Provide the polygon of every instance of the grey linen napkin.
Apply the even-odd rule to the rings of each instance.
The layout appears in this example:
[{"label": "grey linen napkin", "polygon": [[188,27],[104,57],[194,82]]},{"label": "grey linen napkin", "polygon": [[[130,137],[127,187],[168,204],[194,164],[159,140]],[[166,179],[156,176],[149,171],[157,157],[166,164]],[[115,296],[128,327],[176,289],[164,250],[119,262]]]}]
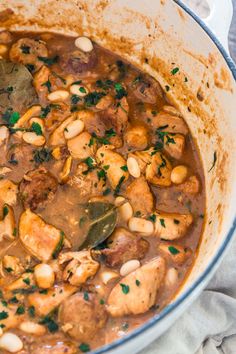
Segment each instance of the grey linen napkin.
[{"label": "grey linen napkin", "polygon": [[203,291],[199,297],[171,328],[165,332],[162,336],[141,352],[139,354],[236,354],[236,238],[226,255],[219,269],[207,288]]}]

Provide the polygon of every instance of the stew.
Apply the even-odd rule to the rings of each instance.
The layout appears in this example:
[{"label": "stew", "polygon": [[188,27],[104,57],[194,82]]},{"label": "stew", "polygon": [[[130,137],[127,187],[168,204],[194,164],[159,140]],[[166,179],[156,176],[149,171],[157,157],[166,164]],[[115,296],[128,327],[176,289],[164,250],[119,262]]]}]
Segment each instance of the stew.
[{"label": "stew", "polygon": [[[188,275],[195,258],[204,223],[205,197],[203,171],[198,151],[184,118],[168,99],[169,86],[162,88],[156,80],[116,55],[84,37],[73,38],[49,33],[10,33],[6,31],[0,33],[0,231],[0,301],[0,347],[2,353],[17,352],[24,354],[74,353],[87,352],[125,335],[159,312],[172,300]],[[179,75],[181,69],[174,64],[170,75]]]}]

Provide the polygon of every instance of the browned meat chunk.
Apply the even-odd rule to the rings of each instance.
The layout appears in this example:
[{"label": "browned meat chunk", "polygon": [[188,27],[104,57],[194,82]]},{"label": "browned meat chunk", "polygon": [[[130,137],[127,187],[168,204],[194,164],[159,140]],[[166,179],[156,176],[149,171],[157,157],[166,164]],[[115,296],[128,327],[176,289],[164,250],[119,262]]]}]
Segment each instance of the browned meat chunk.
[{"label": "browned meat chunk", "polygon": [[25,177],[22,181],[20,185],[20,191],[24,207],[33,210],[37,209],[37,207],[41,207],[48,201],[52,199],[57,190],[57,186],[58,184],[56,179],[47,171],[43,167],[35,170],[28,172]]},{"label": "browned meat chunk", "polygon": [[107,318],[106,310],[104,305],[100,304],[99,300],[94,294],[90,293],[88,295],[88,300],[84,299],[84,293],[76,293],[64,301],[60,307],[59,312],[59,320],[64,326],[69,328],[67,332],[71,337],[77,340],[83,341],[87,341],[93,338],[98,331],[100,329],[105,325]]},{"label": "browned meat chunk", "polygon": [[9,55],[10,56],[10,60],[14,62],[19,62],[27,66],[28,65],[33,65],[33,67],[35,71],[39,70],[43,65],[43,60],[40,60],[40,56],[42,58],[48,57],[48,51],[44,43],[44,42],[28,38],[22,38],[12,45]]},{"label": "browned meat chunk", "polygon": [[182,156],[184,150],[185,144],[185,138],[183,135],[179,134],[169,135],[169,134],[164,137],[164,148],[167,153],[172,157],[176,159],[180,159]]},{"label": "browned meat chunk", "polygon": [[44,337],[42,341],[42,337],[39,344],[39,342],[34,340],[33,344],[30,347],[30,353],[33,354],[75,354],[78,352],[75,344],[72,343],[68,341],[62,341],[61,337],[51,339],[49,338],[51,337],[47,338]]},{"label": "browned meat chunk", "polygon": [[100,112],[99,114],[100,118],[104,125],[107,130],[112,129],[114,129],[116,133],[120,135],[123,132],[127,125],[128,119],[129,106],[126,98],[124,96],[118,103],[116,102],[109,107],[105,110]]},{"label": "browned meat chunk", "polygon": [[188,128],[183,118],[165,112],[161,112],[156,115],[156,116],[152,118],[152,125],[154,129],[158,129],[161,131],[163,131],[171,133],[179,133],[185,135],[189,134],[188,133]]},{"label": "browned meat chunk", "polygon": [[159,83],[156,80],[147,78],[149,79],[144,78],[140,78],[137,82],[135,86],[134,93],[137,98],[146,103],[154,104],[157,102],[157,98],[163,96],[162,90]]},{"label": "browned meat chunk", "polygon": [[84,73],[87,71],[89,71],[95,67],[97,63],[97,55],[95,50],[94,49],[90,52],[84,52],[80,50],[75,50],[75,51],[71,53],[71,52],[66,54],[61,57],[61,66],[64,71],[71,73]]},{"label": "browned meat chunk", "polygon": [[148,130],[146,126],[139,123],[133,125],[128,127],[125,133],[125,140],[128,146],[133,149],[138,150],[143,150],[147,147],[148,143]]},{"label": "browned meat chunk", "polygon": [[138,212],[144,215],[146,215],[152,213],[154,205],[154,199],[152,193],[148,184],[145,178],[143,176],[141,177],[136,179],[131,182],[127,188],[126,193],[127,198],[129,199],[135,214],[136,213]]},{"label": "browned meat chunk", "polygon": [[138,238],[138,237],[127,230],[123,228],[118,228],[113,232],[112,236],[108,239],[107,243],[109,248],[102,250],[101,252],[105,257],[105,261],[106,265],[111,267],[120,266],[126,262],[132,259],[142,259],[145,255],[149,248],[149,243],[142,238]]},{"label": "browned meat chunk", "polygon": [[200,183],[197,177],[195,176],[190,176],[185,182],[178,186],[178,190],[179,189],[185,193],[188,194],[197,194],[199,192],[200,188]]},{"label": "browned meat chunk", "polygon": [[10,32],[6,31],[2,31],[1,33],[0,31],[0,43],[3,44],[7,44],[11,42],[12,40],[12,36]]}]

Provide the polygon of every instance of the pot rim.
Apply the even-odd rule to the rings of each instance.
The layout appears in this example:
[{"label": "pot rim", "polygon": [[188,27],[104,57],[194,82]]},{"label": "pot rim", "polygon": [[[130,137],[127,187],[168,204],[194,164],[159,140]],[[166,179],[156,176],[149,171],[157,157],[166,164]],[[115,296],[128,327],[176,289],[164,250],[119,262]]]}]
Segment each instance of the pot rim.
[{"label": "pot rim", "polygon": [[[214,273],[216,267],[222,259],[223,255],[226,251],[228,246],[232,240],[236,229],[236,215],[227,233],[227,235],[224,241],[213,258],[210,263],[204,271],[192,285],[189,289],[182,294],[178,299],[169,305],[168,305],[158,314],[152,317],[152,318],[129,334],[108,344],[103,346],[96,350],[90,352],[96,354],[103,354],[108,352],[113,349],[115,349],[128,342],[134,339],[142,333],[146,332],[160,321],[176,310],[178,306],[186,302],[192,293],[201,288],[201,284],[209,280]],[[236,81],[236,66],[234,62],[230,56],[226,51],[223,46],[217,38],[215,34],[210,30],[201,18],[197,15],[180,0],[173,0],[176,4],[192,17],[195,22],[197,22],[210,38],[216,46],[224,58],[226,63],[231,71],[235,81]]]}]

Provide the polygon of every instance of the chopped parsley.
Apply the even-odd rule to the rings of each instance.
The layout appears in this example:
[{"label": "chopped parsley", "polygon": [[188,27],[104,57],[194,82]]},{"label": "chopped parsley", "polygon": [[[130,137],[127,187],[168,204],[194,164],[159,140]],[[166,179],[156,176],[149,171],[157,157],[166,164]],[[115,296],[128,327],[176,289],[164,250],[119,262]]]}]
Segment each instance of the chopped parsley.
[{"label": "chopped parsley", "polygon": [[120,83],[115,83],[114,87],[116,92],[116,96],[114,96],[118,99],[121,99],[126,96],[127,96],[127,92],[124,88]]},{"label": "chopped parsley", "polygon": [[121,175],[121,177],[116,187],[115,186],[114,195],[118,195],[120,191],[122,183],[124,182],[125,178],[124,174],[122,177]]},{"label": "chopped parsley", "polygon": [[121,327],[123,331],[124,331],[128,330],[129,326],[128,322],[124,322]]},{"label": "chopped parsley", "polygon": [[30,47],[26,45],[25,46],[24,44],[20,46],[21,52],[24,54],[30,54]]},{"label": "chopped parsley", "polygon": [[160,154],[162,161],[161,165],[160,163],[157,169],[157,173],[160,178],[162,175],[161,169],[165,167],[166,165],[166,161],[162,155],[161,156]]},{"label": "chopped parsley", "polygon": [[27,69],[32,73],[33,71],[34,73],[35,67],[33,64],[26,64]]},{"label": "chopped parsley", "polygon": [[10,273],[14,270],[10,267],[5,267],[7,268],[3,268],[7,271],[6,272]]},{"label": "chopped parsley", "polygon": [[8,305],[6,301],[5,300],[1,300],[2,305],[5,307],[9,306]]},{"label": "chopped parsley", "polygon": [[23,305],[19,305],[16,311],[16,312],[17,315],[21,315],[25,313],[25,309]]},{"label": "chopped parsley", "polygon": [[180,68],[176,67],[172,69],[171,72],[172,75],[176,75],[179,71],[179,69]]},{"label": "chopped parsley", "polygon": [[27,278],[23,279],[23,281],[26,285],[30,285],[30,278]]},{"label": "chopped parsley", "polygon": [[3,210],[3,219],[8,215],[9,211],[8,206],[6,205],[4,205]]},{"label": "chopped parsley", "polygon": [[111,129],[105,131],[105,134],[107,138],[110,138],[116,136],[116,132],[111,128]]},{"label": "chopped parsley", "polygon": [[97,174],[99,180],[102,179],[105,181],[106,179],[106,174],[105,170],[101,169],[103,170],[98,171]]},{"label": "chopped parsley", "polygon": [[59,56],[57,55],[51,58],[46,57],[38,56],[38,59],[44,63],[45,65],[50,66],[58,62],[59,58]]},{"label": "chopped parsley", "polygon": [[96,82],[96,86],[103,89],[103,90],[107,90],[111,88],[114,82],[113,81],[108,79],[108,80],[103,81],[101,80],[97,80]]},{"label": "chopped parsley", "polygon": [[217,153],[215,150],[213,157],[213,162],[212,166],[208,172],[210,172],[215,166],[217,159]]},{"label": "chopped parsley", "polygon": [[74,106],[75,105],[80,101],[81,101],[81,99],[78,95],[74,94],[71,96],[71,102]]},{"label": "chopped parsley", "polygon": [[177,248],[173,246],[169,246],[168,249],[172,255],[176,255],[180,253],[180,252]]},{"label": "chopped parsley", "polygon": [[84,352],[89,352],[90,351],[90,347],[89,344],[85,343],[81,343],[79,346],[79,349],[80,351],[86,353]]},{"label": "chopped parsley", "polygon": [[178,225],[180,222],[179,220],[175,219],[174,220],[174,224]]},{"label": "chopped parsley", "polygon": [[139,287],[141,283],[137,278],[135,282],[137,284],[135,285]]},{"label": "chopped parsley", "polygon": [[120,168],[124,171],[128,171],[128,169],[127,165],[122,166]]},{"label": "chopped parsley", "polygon": [[0,320],[3,320],[9,317],[8,312],[4,311],[1,311],[0,314]]},{"label": "chopped parsley", "polygon": [[[12,114],[11,112],[9,116],[8,114],[8,124],[12,126],[17,123],[20,118],[20,114],[17,112],[12,112]],[[6,116],[7,117],[6,115],[5,118],[3,114],[3,119],[6,120]],[[10,112],[8,109],[8,113]]]},{"label": "chopped parsley", "polygon": [[105,300],[104,299],[100,299],[99,303],[102,305],[106,304],[105,303]]},{"label": "chopped parsley", "polygon": [[89,157],[84,160],[84,161],[89,168],[89,169],[93,169],[94,167],[94,159],[91,157]]},{"label": "chopped parsley", "polygon": [[54,76],[59,79],[60,79],[63,84],[66,85],[67,82],[66,79],[65,79],[56,73],[57,72],[52,71],[53,76]]},{"label": "chopped parsley", "polygon": [[41,112],[40,117],[42,118],[46,118],[48,114],[49,114],[51,110],[51,106],[49,105],[45,107],[41,107]]},{"label": "chopped parsley", "polygon": [[51,83],[49,79],[48,80],[41,85],[41,86],[45,86],[50,94],[51,90]]},{"label": "chopped parsley", "polygon": [[31,318],[35,317],[35,307],[34,306],[30,306],[28,309],[28,313]]},{"label": "chopped parsley", "polygon": [[125,284],[121,283],[120,284],[121,288],[123,293],[126,294],[128,294],[130,290],[129,286]]},{"label": "chopped parsley", "polygon": [[103,196],[106,196],[110,194],[111,193],[111,189],[110,188],[106,188],[103,192]]},{"label": "chopped parsley", "polygon": [[12,296],[14,297],[10,298],[9,302],[13,304],[15,304],[19,302],[19,301],[16,296]]},{"label": "chopped parsley", "polygon": [[170,90],[170,86],[166,85],[165,84],[165,88],[167,92]]},{"label": "chopped parsley", "polygon": [[165,220],[161,218],[160,220],[159,220],[162,227],[166,228],[165,221]]},{"label": "chopped parsley", "polygon": [[64,244],[65,235],[63,231],[60,231],[60,239],[52,255],[53,258],[56,259]]},{"label": "chopped parsley", "polygon": [[84,100],[85,104],[87,107],[96,106],[98,102],[99,102],[101,98],[105,96],[105,93],[103,92],[99,92],[96,91],[92,92],[85,96]]},{"label": "chopped parsley", "polygon": [[50,333],[56,333],[54,332],[58,331],[59,327],[57,323],[55,322],[53,318],[48,315],[46,316],[38,323],[46,325]]},{"label": "chopped parsley", "polygon": [[33,122],[31,126],[32,131],[38,136],[39,136],[43,135],[42,130],[42,129],[39,123],[35,122]]},{"label": "chopped parsley", "polygon": [[84,296],[83,297],[85,301],[89,301],[89,296],[88,292],[84,292]]},{"label": "chopped parsley", "polygon": [[43,149],[34,150],[33,153],[33,159],[36,164],[39,164],[50,161],[53,157],[50,149],[46,148],[41,148]]},{"label": "chopped parsley", "polygon": [[153,222],[156,222],[156,216],[157,215],[153,214],[149,216],[148,219]]}]

